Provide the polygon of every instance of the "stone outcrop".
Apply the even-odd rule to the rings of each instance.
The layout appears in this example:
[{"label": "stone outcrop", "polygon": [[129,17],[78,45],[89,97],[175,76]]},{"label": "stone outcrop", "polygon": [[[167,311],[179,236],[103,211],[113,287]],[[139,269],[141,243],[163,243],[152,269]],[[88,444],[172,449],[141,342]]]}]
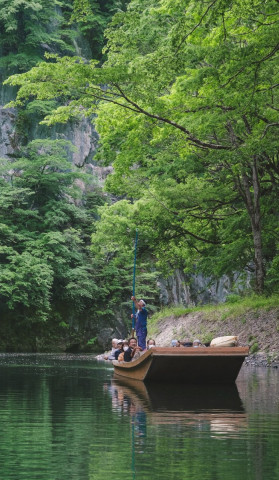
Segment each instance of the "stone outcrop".
[{"label": "stone outcrop", "polygon": [[207,304],[211,303],[215,304],[223,302],[226,300],[227,296],[233,292],[237,294],[250,287],[251,276],[247,271],[242,275],[236,274],[230,277],[226,275],[223,276],[219,279],[206,277],[201,274],[186,275],[180,270],[176,270],[170,277],[159,279],[158,284],[160,292],[160,301],[162,305],[178,305],[191,306]]},{"label": "stone outcrop", "polygon": [[6,158],[14,152],[15,133],[16,111],[15,109],[4,109],[3,106],[0,106],[0,158]]}]

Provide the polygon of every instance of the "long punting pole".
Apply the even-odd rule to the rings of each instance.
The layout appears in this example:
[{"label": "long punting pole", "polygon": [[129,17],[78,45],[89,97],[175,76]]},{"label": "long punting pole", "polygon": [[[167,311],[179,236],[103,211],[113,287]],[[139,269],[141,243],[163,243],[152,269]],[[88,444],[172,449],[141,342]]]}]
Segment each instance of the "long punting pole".
[{"label": "long punting pole", "polygon": [[[135,289],[136,271],[136,258],[137,250],[138,234],[138,230],[136,230],[135,244],[134,253],[134,260],[133,279],[133,296],[135,296]],[[132,323],[132,337],[134,336],[135,322],[135,304],[133,301],[132,309],[133,307],[132,314],[133,312]]]}]

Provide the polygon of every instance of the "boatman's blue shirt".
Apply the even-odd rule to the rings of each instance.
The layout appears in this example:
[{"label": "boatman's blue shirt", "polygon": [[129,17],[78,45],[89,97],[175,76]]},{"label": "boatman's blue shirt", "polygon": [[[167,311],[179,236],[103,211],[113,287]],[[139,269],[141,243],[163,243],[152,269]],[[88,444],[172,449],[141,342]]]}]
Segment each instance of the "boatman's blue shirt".
[{"label": "boatman's blue shirt", "polygon": [[136,330],[147,328],[147,317],[148,313],[146,309],[143,306],[142,310],[138,310],[136,314]]}]

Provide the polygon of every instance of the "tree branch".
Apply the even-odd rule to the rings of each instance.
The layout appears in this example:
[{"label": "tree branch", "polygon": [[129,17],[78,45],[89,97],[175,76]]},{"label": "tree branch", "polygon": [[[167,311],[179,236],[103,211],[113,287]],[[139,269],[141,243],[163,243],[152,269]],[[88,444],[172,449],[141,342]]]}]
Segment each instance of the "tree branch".
[{"label": "tree branch", "polygon": [[[279,49],[279,43],[273,48],[274,49],[262,58],[262,59],[252,62],[251,63],[250,65],[258,65],[263,62],[267,60],[273,56]],[[249,67],[249,64],[245,65],[234,74],[233,76],[228,79],[229,80],[220,86],[222,88],[224,88],[226,86],[239,75],[247,68]]]},{"label": "tree branch", "polygon": [[[152,118],[162,122],[170,125],[180,130],[184,133],[188,135],[187,140],[193,142],[196,146],[200,146],[206,148],[217,150],[229,150],[229,147],[223,145],[215,144],[204,142],[198,139],[187,129],[181,125],[169,119],[156,114],[152,114],[127,97],[126,95],[119,85],[113,84],[118,90],[126,101],[134,107],[134,109],[130,108],[130,109],[141,113],[150,118]],[[111,100],[106,100],[117,104],[125,108],[125,105],[119,103]]]},{"label": "tree branch", "polygon": [[184,36],[177,48],[175,52],[175,54],[177,54],[180,48],[187,38],[200,26],[203,20],[212,6],[218,1],[216,0],[214,0],[208,7],[204,14],[202,16],[200,20],[193,28],[189,33]]},{"label": "tree branch", "polygon": [[253,132],[251,132],[251,128],[247,118],[246,115],[242,115],[243,120],[247,131],[249,135],[250,134]]},{"label": "tree branch", "polygon": [[267,106],[274,110],[279,112],[279,108],[277,108],[270,104],[267,104]]},{"label": "tree branch", "polygon": [[270,87],[262,89],[258,89],[255,91],[260,92],[271,90],[279,86],[279,83],[276,84]]},{"label": "tree branch", "polygon": [[261,139],[263,139],[267,132],[267,131],[270,127],[274,127],[274,126],[278,127],[279,125],[279,123],[271,123],[267,125],[261,137]]},{"label": "tree branch", "polygon": [[254,64],[257,63],[257,64],[260,63],[265,62],[263,61],[267,60],[273,56],[279,49],[279,42],[273,49],[271,52],[261,59],[255,62],[253,62]]}]

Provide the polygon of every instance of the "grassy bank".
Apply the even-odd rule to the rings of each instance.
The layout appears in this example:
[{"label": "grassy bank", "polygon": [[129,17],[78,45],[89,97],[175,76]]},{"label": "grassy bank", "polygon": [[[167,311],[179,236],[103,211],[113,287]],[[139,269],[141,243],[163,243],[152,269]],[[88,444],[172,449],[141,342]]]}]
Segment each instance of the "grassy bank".
[{"label": "grassy bank", "polygon": [[156,339],[158,345],[169,345],[173,337],[181,340],[188,338],[192,339],[197,336],[203,343],[211,341],[214,337],[226,335],[237,335],[241,344],[245,345],[249,345],[252,353],[261,352],[279,354],[279,295],[275,295],[268,297],[255,295],[243,298],[232,294],[225,303],[219,304],[185,308],[186,307],[178,307],[166,308],[153,315],[149,322],[148,336]]},{"label": "grassy bank", "polygon": [[253,295],[248,297],[242,297],[235,295],[230,295],[225,303],[223,303],[216,305],[208,305],[191,307],[177,306],[167,307],[162,309],[153,315],[149,325],[155,326],[157,322],[164,318],[172,316],[174,317],[178,317],[196,312],[203,312],[207,314],[216,313],[222,313],[226,316],[230,315],[237,316],[249,310],[264,309],[268,311],[279,306],[279,295],[274,295],[270,297]]}]

